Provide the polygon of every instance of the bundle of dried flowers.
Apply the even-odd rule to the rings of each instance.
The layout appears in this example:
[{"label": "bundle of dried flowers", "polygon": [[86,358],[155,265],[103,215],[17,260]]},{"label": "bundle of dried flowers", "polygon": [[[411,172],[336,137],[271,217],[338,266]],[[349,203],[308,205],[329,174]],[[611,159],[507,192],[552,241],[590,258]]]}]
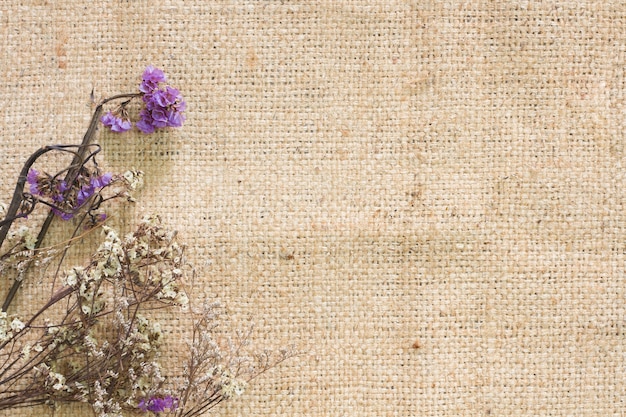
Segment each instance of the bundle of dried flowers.
[{"label": "bundle of dried flowers", "polygon": [[[119,175],[101,170],[96,161],[100,146],[93,143],[98,121],[115,133],[130,131],[133,123],[126,108],[131,101],[139,98],[144,102],[135,126],[146,134],[165,127],[180,127],[184,121],[185,102],[178,90],[168,85],[162,70],[149,66],[144,72],[138,93],[121,94],[104,100],[96,109],[81,145],[51,145],[38,150],[26,162],[18,179],[13,198],[0,225],[0,248],[7,247],[0,255],[0,277],[6,284],[13,275],[13,283],[0,312],[0,409],[47,404],[53,406],[68,402],[88,402],[97,416],[121,416],[124,411],[191,416],[203,414],[224,400],[241,394],[251,379],[291,356],[293,351],[246,353],[249,333],[239,333],[233,338],[224,337],[219,330],[226,315],[218,303],[205,303],[199,308],[192,307],[184,290],[185,278],[191,269],[185,260],[183,247],[176,242],[176,233],[164,229],[157,216],[145,218],[133,233],[122,238],[113,228],[107,226],[103,203],[119,198],[134,201],[131,194],[142,182],[142,172],[134,170]],[[190,317],[188,351],[181,374],[168,376],[162,368],[162,345],[166,337],[154,317],[155,309],[165,309]],[[21,283],[33,265],[49,263],[55,258],[59,262],[50,277],[54,292],[36,311],[22,315],[8,312]],[[55,288],[64,255],[70,247],[80,241],[79,230],[102,228],[103,241],[84,266],[68,268]],[[58,246],[43,248],[41,244],[54,217],[73,222],[74,232],[70,239]],[[33,167],[40,157],[49,152],[68,153],[74,157],[68,167],[54,174]],[[49,215],[36,234],[27,224],[10,231],[16,221],[23,222],[39,203],[49,207]],[[127,100],[102,116],[103,104],[122,99]]]}]

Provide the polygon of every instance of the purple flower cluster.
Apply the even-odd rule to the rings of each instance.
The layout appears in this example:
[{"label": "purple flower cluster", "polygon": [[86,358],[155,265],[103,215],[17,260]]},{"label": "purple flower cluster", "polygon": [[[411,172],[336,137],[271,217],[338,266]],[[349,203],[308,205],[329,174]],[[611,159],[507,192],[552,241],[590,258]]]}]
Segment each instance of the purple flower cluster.
[{"label": "purple flower cluster", "polygon": [[150,411],[156,413],[163,412],[167,410],[171,412],[171,411],[175,411],[178,407],[178,398],[167,395],[163,397],[151,397],[147,400],[143,399],[138,403],[138,408],[145,412]]},{"label": "purple flower cluster", "polygon": [[144,72],[139,89],[143,94],[142,99],[145,104],[145,108],[140,111],[140,119],[136,125],[143,133],[152,133],[156,128],[173,127],[181,127],[185,119],[182,113],[186,107],[186,103],[178,90],[170,86],[159,88],[159,84],[166,81],[165,74],[160,70],[149,65]]},{"label": "purple flower cluster", "polygon": [[112,179],[112,173],[105,173],[100,176],[90,178],[89,182],[81,186],[77,194],[76,204],[76,208],[80,207],[95,193],[96,189],[101,189],[110,184]]},{"label": "purple flower cluster", "polygon": [[145,70],[142,76],[142,82],[139,87],[139,89],[142,93],[147,94],[152,92],[159,87],[159,83],[166,81],[166,77],[163,71],[150,65]]},{"label": "purple flower cluster", "polygon": [[[163,71],[153,66],[148,66],[143,73],[139,89],[145,107],[141,109],[136,126],[142,132],[148,134],[160,128],[182,126],[185,119],[183,113],[186,108],[186,103],[178,90],[168,85],[162,86],[166,81],[166,77]],[[100,118],[101,122],[112,131],[120,133],[130,130],[132,125],[123,106],[128,103],[124,103],[117,112],[109,112]]]},{"label": "purple flower cluster", "polygon": [[31,168],[27,175],[27,181],[29,185],[29,190],[31,194],[49,198],[53,201],[58,203],[63,201],[63,194],[67,191],[68,187],[66,182],[57,180],[46,175],[42,175],[35,169]]},{"label": "purple flower cluster", "polygon": [[45,174],[41,174],[35,169],[31,168],[27,176],[30,193],[50,200],[52,204],[52,211],[64,220],[70,220],[74,215],[75,211],[85,204],[95,193],[96,191],[105,187],[111,183],[113,177],[113,173],[107,173],[97,176],[78,176],[72,187],[68,186],[67,182]]},{"label": "purple flower cluster", "polygon": [[130,120],[117,116],[113,112],[109,111],[109,112],[100,118],[100,119],[104,126],[108,127],[112,132],[122,133],[127,131],[131,129],[132,125]]}]

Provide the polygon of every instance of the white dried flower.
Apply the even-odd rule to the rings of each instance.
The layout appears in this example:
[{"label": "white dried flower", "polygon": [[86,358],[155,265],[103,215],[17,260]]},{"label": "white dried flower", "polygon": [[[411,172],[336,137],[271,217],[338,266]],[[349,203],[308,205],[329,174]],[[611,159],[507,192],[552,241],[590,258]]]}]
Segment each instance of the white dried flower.
[{"label": "white dried flower", "polygon": [[44,376],[45,376],[49,375],[50,371],[50,368],[44,363],[42,363],[32,368],[38,373]]},{"label": "white dried flower", "polygon": [[78,283],[79,279],[79,277],[83,272],[83,268],[78,267],[74,267],[71,271],[67,272],[65,277],[64,280],[65,285],[75,288]]},{"label": "white dried flower", "polygon": [[226,371],[221,374],[220,382],[222,394],[225,398],[229,398],[235,395],[238,396],[242,394],[245,390],[246,382],[238,379],[233,376],[230,371]]},{"label": "white dried flower", "polygon": [[182,307],[185,312],[189,305],[189,299],[186,293],[182,291],[179,291],[177,295],[173,300],[174,303]]},{"label": "white dried flower", "polygon": [[8,330],[8,328],[7,313],[3,311],[0,311],[0,343],[9,339]]},{"label": "white dried flower", "polygon": [[26,360],[27,360],[30,358],[31,346],[28,344],[27,344],[22,348],[21,353],[21,357]]},{"label": "white dried flower", "polygon": [[156,322],[155,321],[152,325],[152,334],[158,339],[162,336],[162,332],[160,323]]},{"label": "white dried flower", "polygon": [[93,402],[92,405],[93,410],[97,413],[102,413],[104,410],[104,404],[102,401],[98,400],[97,400]]},{"label": "white dried flower", "polygon": [[27,226],[23,226],[20,229],[24,228],[25,230],[21,232],[21,236],[23,237],[24,241],[24,247],[25,247],[30,250],[34,250],[37,240],[37,234],[33,233],[33,230],[25,227]]},{"label": "white dried flower", "polygon": [[233,386],[233,390],[234,394],[238,396],[242,395],[245,391],[248,382],[238,379],[234,382]]},{"label": "white dried flower", "polygon": [[[37,236],[32,229],[24,225],[16,229],[9,232],[7,236],[9,240],[17,242],[22,242],[24,247],[27,249],[32,250],[34,249],[37,238]],[[0,215],[0,220],[2,217]]]},{"label": "white dried flower", "polygon": [[90,391],[87,385],[83,383],[79,382],[74,382],[73,385],[74,391],[76,396],[79,401],[83,402],[87,402]]},{"label": "white dried flower", "polygon": [[65,378],[62,374],[55,372],[50,372],[48,376],[49,381],[53,384],[52,387],[55,390],[59,391],[65,389],[65,383],[66,379]]},{"label": "white dried flower", "polygon": [[158,298],[161,299],[174,300],[176,297],[178,293],[178,288],[172,283],[168,283],[170,284],[165,285],[157,295]]},{"label": "white dried flower", "polygon": [[51,324],[46,324],[46,334],[49,335],[53,335],[58,333],[60,329],[58,326],[50,325]]},{"label": "white dried flower", "polygon": [[17,333],[24,329],[25,325],[23,322],[16,318],[14,318],[10,325],[10,326],[13,331],[13,332]]},{"label": "white dried flower", "polygon": [[101,269],[106,277],[113,277],[117,275],[117,274],[121,272],[121,265],[119,260],[116,256],[112,256],[107,258],[105,262],[102,263]]},{"label": "white dried flower", "polygon": [[140,188],[143,184],[143,177],[144,173],[138,170],[132,169],[124,172],[123,177],[128,185],[130,190],[136,190]]}]

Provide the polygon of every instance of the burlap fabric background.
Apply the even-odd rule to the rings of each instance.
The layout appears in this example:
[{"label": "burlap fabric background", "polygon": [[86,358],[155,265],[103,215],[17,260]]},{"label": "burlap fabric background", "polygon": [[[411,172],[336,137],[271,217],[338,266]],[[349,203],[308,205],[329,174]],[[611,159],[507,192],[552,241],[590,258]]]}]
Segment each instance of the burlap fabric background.
[{"label": "burlap fabric background", "polygon": [[[134,167],[146,171],[146,187],[127,219],[157,211],[189,246],[188,256],[202,271],[203,291],[226,302],[236,318],[252,316],[258,325],[254,340],[260,347],[294,343],[307,352],[258,379],[245,395],[219,410],[222,416],[286,416],[626,415],[625,300],[624,130],[626,71],[626,5],[616,1],[550,2],[314,1],[91,1],[0,1],[0,198],[7,202],[20,166],[29,154],[43,144],[80,141],[93,111],[91,100],[134,90],[145,65],[161,66],[189,102],[185,127],[151,136],[102,134],[98,140],[105,147],[100,163],[119,170]],[[176,327],[175,317],[163,326]]]}]

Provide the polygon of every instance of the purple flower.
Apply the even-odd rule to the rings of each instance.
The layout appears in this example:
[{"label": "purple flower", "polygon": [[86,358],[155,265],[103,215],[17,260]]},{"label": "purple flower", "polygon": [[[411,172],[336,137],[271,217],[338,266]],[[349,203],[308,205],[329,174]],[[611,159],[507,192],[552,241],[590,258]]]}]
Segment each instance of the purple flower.
[{"label": "purple flower", "polygon": [[73,219],[73,213],[71,213],[65,212],[56,208],[52,208],[52,212],[56,215],[60,217],[64,220],[70,220],[72,217]]},{"label": "purple flower", "polygon": [[158,90],[153,93],[151,99],[155,104],[161,107],[166,107],[175,104],[177,100],[182,100],[182,97],[177,89],[168,86],[163,90]]},{"label": "purple flower", "polygon": [[155,128],[163,128],[167,126],[167,117],[165,113],[165,108],[155,108],[150,112],[152,120],[152,123]]},{"label": "purple flower", "polygon": [[145,70],[142,76],[142,82],[139,87],[139,90],[144,93],[149,93],[158,88],[158,84],[167,80],[163,71],[150,65]]},{"label": "purple flower", "polygon": [[183,122],[184,122],[185,118],[180,112],[177,112],[172,110],[168,110],[166,113],[167,123],[168,126],[173,127],[178,127],[182,126]]},{"label": "purple flower", "polygon": [[80,190],[78,191],[76,201],[76,208],[81,207],[95,192],[95,188],[90,182],[90,184],[82,186]]},{"label": "purple flower", "polygon": [[27,176],[27,180],[29,184],[36,184],[38,180],[39,174],[40,173],[36,170],[32,168],[30,168],[28,173]]},{"label": "purple flower", "polygon": [[105,187],[111,182],[113,174],[111,173],[106,173],[100,176],[91,178],[88,184],[82,186],[78,192],[76,202],[76,207],[80,207],[95,193],[96,189]]},{"label": "purple flower", "polygon": [[109,172],[107,172],[98,177],[94,178],[91,179],[90,182],[93,187],[102,188],[110,184],[113,176],[113,174]]},{"label": "purple flower", "polygon": [[63,201],[63,194],[68,188],[66,182],[57,180],[46,175],[42,175],[36,170],[30,167],[27,177],[27,181],[29,184],[31,194],[49,198],[57,203]]},{"label": "purple flower", "polygon": [[140,120],[136,125],[143,133],[152,133],[154,129],[168,127],[181,127],[186,117],[181,113],[186,109],[186,104],[178,90],[168,86],[163,90],[157,90],[152,93],[143,95],[143,99],[147,107],[140,112]]},{"label": "purple flower", "polygon": [[69,189],[69,188],[65,180],[64,180],[57,184],[57,190],[59,193],[63,193]]},{"label": "purple flower", "polygon": [[50,196],[52,200],[58,203],[62,202],[64,199],[64,193],[69,189],[65,180],[61,181],[56,184],[55,191],[51,193],[51,196]]},{"label": "purple flower", "polygon": [[[186,118],[182,113],[186,110],[186,104],[179,90],[168,85],[159,86],[166,81],[166,76],[162,70],[150,65],[144,70],[139,88],[145,107],[140,111],[139,119],[136,123],[137,128],[142,132],[148,134],[152,133],[157,129],[168,127],[181,127]],[[101,117],[101,122],[115,132],[124,132],[130,130],[132,125],[124,108],[124,103],[117,111],[109,112]]]},{"label": "purple flower", "polygon": [[27,176],[27,181],[30,187],[30,193],[34,195],[41,195],[41,193],[38,186],[39,180],[39,173],[36,169],[30,168],[28,173]]},{"label": "purple flower", "polygon": [[154,133],[155,128],[152,117],[151,113],[146,109],[142,109],[140,113],[140,120],[136,124],[137,128],[142,132],[146,134]]},{"label": "purple flower", "polygon": [[152,133],[155,129],[167,127],[180,127],[186,119],[182,113],[186,108],[186,104],[179,90],[170,86],[159,88],[159,82],[165,81],[165,76],[162,70],[149,66],[143,74],[143,81],[139,89],[144,93],[141,99],[145,102],[145,107],[140,113],[140,119],[137,123],[138,129],[144,133]]},{"label": "purple flower", "polygon": [[49,202],[53,213],[64,220],[68,220],[74,217],[75,211],[82,206],[99,190],[109,185],[113,180],[113,174],[109,172],[97,176],[89,175],[79,175],[73,184],[68,185],[66,181],[58,179],[56,176],[52,177],[45,173],[41,174],[36,170],[31,168],[28,173],[26,179],[30,186],[30,190],[31,194],[39,196]]},{"label": "purple flower", "polygon": [[125,132],[131,129],[132,126],[130,121],[122,118],[118,117],[109,111],[108,113],[101,117],[100,121],[102,122],[104,126],[108,127],[111,131],[119,133]]},{"label": "purple flower", "polygon": [[162,398],[160,397],[152,397],[147,400],[143,399],[138,403],[138,408],[145,412],[146,411],[150,411],[155,413],[164,412],[165,410],[174,411],[178,408],[178,398],[173,397],[168,395]]}]

